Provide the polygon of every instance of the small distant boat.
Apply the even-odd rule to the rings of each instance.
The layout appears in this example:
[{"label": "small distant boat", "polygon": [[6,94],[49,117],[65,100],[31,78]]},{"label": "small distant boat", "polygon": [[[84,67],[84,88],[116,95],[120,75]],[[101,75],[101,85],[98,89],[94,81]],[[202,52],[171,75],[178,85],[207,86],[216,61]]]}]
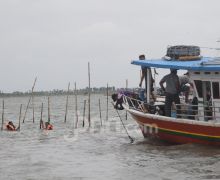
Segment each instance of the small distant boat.
[{"label": "small distant boat", "polygon": [[[155,138],[177,144],[193,143],[220,146],[220,58],[206,57],[195,58],[197,59],[184,60],[183,62],[181,58],[176,59],[172,58],[168,62],[165,58],[148,60],[135,60],[131,62],[131,64],[148,67],[147,73],[147,77],[150,77],[150,68],[164,68],[171,69],[188,70],[190,79],[193,83],[194,87],[195,96],[198,100],[196,105],[183,103],[177,104],[181,109],[180,113],[175,112],[173,117],[167,117],[162,113],[158,112],[165,108],[165,103],[160,101],[150,102],[150,78],[148,78],[146,89],[147,97],[145,102],[125,95],[123,95],[124,104],[123,105],[126,110],[130,113],[132,117],[139,125],[145,138]],[[206,95],[208,90],[211,92],[209,101]]]}]

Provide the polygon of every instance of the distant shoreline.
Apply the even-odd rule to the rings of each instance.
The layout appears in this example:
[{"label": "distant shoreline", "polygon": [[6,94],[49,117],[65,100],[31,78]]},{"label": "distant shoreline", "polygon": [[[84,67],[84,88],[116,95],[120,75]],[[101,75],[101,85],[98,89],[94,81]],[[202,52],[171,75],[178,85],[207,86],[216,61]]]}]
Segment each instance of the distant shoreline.
[{"label": "distant shoreline", "polygon": [[[68,91],[61,90],[55,89],[57,90],[45,91],[34,91],[33,94],[35,96],[43,96],[60,95],[65,95],[69,94],[70,95],[74,95],[75,93],[75,91],[74,90],[70,90],[68,94]],[[30,96],[32,95],[31,91],[25,92],[15,91],[11,93],[8,93],[0,92],[0,97],[21,97]],[[91,88],[90,92],[92,93],[90,94],[101,94],[105,95],[107,93],[107,89],[106,87],[103,87],[99,88]],[[87,95],[89,91],[89,89],[87,88],[83,89],[80,89],[76,90],[78,95]],[[115,93],[117,90],[116,91],[115,87],[110,87],[108,88],[109,94]]]}]

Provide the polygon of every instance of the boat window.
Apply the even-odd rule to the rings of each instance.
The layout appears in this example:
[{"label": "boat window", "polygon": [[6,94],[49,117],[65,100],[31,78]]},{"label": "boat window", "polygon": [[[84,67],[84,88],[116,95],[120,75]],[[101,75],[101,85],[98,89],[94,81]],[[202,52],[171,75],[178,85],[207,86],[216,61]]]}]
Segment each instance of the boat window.
[{"label": "boat window", "polygon": [[204,74],[210,74],[210,72],[204,72]]},{"label": "boat window", "polygon": [[194,74],[200,74],[200,72],[194,72]]},{"label": "boat window", "polygon": [[219,82],[214,82],[212,83],[213,93],[213,98],[216,99],[220,99],[219,85]]},{"label": "boat window", "polygon": [[202,81],[198,80],[193,81],[195,82],[196,87],[198,94],[199,97],[203,97],[203,92],[202,88],[203,90],[202,85]]},{"label": "boat window", "polygon": [[219,74],[219,72],[215,72],[215,74]]}]

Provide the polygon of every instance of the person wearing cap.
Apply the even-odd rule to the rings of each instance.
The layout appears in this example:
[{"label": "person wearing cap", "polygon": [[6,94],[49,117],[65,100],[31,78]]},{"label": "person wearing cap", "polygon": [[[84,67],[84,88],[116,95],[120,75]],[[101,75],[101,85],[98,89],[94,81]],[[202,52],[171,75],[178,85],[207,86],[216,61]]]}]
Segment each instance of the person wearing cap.
[{"label": "person wearing cap", "polygon": [[[189,101],[189,97],[190,87],[194,88],[193,87],[193,83],[190,81],[189,76],[189,72],[185,73],[184,75],[180,76],[179,75],[180,87],[180,91],[184,93],[185,95],[185,102],[188,103]],[[187,85],[188,84],[190,85]]]},{"label": "person wearing cap", "polygon": [[[142,87],[142,83],[145,78],[145,80],[146,84],[147,82],[146,83],[147,79],[146,77],[147,75],[147,69],[149,68],[145,67],[142,66],[141,69],[141,73],[142,71],[141,75],[141,79],[139,85],[139,87]],[[154,90],[153,86],[154,80],[152,76],[152,73],[150,68],[149,67],[150,71],[151,85],[150,89],[151,93],[150,91],[151,96],[154,100],[155,102],[156,99],[153,92]],[[139,58],[139,60],[145,60],[145,55],[140,55]]]},{"label": "person wearing cap", "polygon": [[[177,74],[177,69],[170,69],[170,74],[164,76],[161,80],[159,84],[160,84],[162,90],[165,91],[165,116],[171,117],[171,108],[173,101],[176,104],[180,104],[180,100],[179,96],[180,88],[179,78]],[[177,114],[179,114],[179,108],[177,105]],[[164,87],[164,83],[166,83],[166,88]]]}]

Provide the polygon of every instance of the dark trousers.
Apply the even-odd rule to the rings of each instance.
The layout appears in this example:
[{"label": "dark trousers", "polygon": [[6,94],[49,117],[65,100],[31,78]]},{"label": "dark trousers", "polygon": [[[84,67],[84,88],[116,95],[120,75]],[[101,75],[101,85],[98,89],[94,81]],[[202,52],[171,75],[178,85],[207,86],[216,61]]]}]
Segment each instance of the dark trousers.
[{"label": "dark trousers", "polygon": [[[178,94],[174,94],[166,93],[165,102],[165,116],[171,117],[171,107],[173,102],[176,104],[180,104],[180,99]],[[177,106],[177,114],[181,113],[180,112],[180,106]]]}]

